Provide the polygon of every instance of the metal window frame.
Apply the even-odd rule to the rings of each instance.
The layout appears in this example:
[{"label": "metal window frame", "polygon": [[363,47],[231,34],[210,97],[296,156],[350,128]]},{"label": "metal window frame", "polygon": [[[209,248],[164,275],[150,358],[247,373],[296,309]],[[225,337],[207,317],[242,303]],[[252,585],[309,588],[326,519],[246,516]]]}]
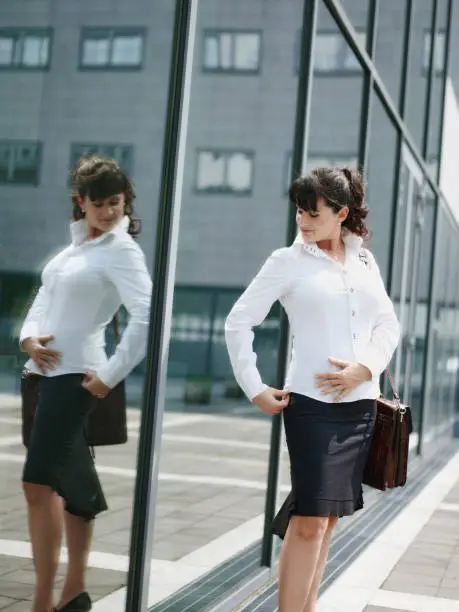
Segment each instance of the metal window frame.
[{"label": "metal window frame", "polygon": [[[373,91],[374,79],[372,74],[369,70],[364,70],[361,103],[361,116],[359,134],[359,142],[358,165],[363,171],[367,168],[369,144],[371,125],[371,120],[373,100]],[[376,45],[377,31],[379,12],[379,0],[369,0],[368,13],[366,47],[369,57],[374,58]]]},{"label": "metal window frame", "polygon": [[[430,67],[430,53],[431,45],[429,45],[429,60],[427,65],[425,65],[424,60],[424,46],[426,42],[426,38],[431,36],[431,28],[424,28],[423,49],[423,53],[422,72],[424,76],[428,75]],[[435,35],[435,45],[438,35],[443,35],[444,39],[444,49],[446,52],[446,46],[447,28],[442,27],[437,29]],[[442,68],[436,68],[434,65],[434,72],[436,76],[440,76],[443,74],[444,64],[444,57],[443,59]]]},{"label": "metal window frame", "polygon": [[[222,29],[216,28],[205,28],[202,33],[201,64],[201,70],[203,74],[216,74],[229,75],[252,76],[260,74],[263,61],[263,30],[258,28],[226,28]],[[209,36],[220,40],[221,35],[226,35],[224,34],[233,36],[231,53],[232,57],[232,66],[228,68],[224,68],[220,65],[216,67],[212,67],[206,66],[206,41]],[[238,35],[254,35],[258,36],[259,42],[259,50],[257,67],[252,69],[242,69],[234,66],[235,52],[236,51],[235,38]],[[220,47],[219,54],[218,63],[221,64],[220,57]]]},{"label": "metal window frame", "polygon": [[[194,193],[201,196],[212,195],[221,195],[239,197],[246,197],[253,194],[255,170],[255,161],[256,153],[254,149],[222,147],[196,147],[194,182]],[[228,157],[235,154],[243,154],[249,157],[251,161],[251,166],[250,185],[249,189],[242,191],[233,190],[229,187],[223,186],[207,188],[200,188],[197,183],[197,179],[199,170],[199,158],[202,153],[214,153],[223,155],[225,158],[225,184],[227,181],[227,165]]]},{"label": "metal window frame", "polygon": [[147,345],[146,370],[142,400],[141,422],[137,454],[137,472],[134,492],[128,575],[125,609],[131,612],[145,612],[148,608],[151,563],[153,546],[161,434],[167,373],[168,349],[170,338],[174,287],[178,246],[178,238],[185,163],[185,155],[191,92],[191,77],[193,69],[193,56],[196,37],[198,0],[176,0],[169,76],[168,99],[166,114],[162,161],[162,171],[156,229],[155,252],[153,262],[153,288]]},{"label": "metal window frame", "polygon": [[[52,27],[0,27],[0,36],[4,36],[13,40],[13,56],[10,64],[0,65],[0,72],[11,71],[40,72],[45,72],[50,70],[52,61],[54,37],[54,31]],[[28,36],[35,36],[48,39],[48,52],[46,64],[33,66],[23,64],[23,47],[21,50],[20,61],[16,63],[14,58],[18,44],[23,45],[23,39]]]},{"label": "metal window frame", "polygon": [[[146,45],[148,29],[144,26],[82,26],[80,29],[79,53],[78,66],[79,71],[99,72],[104,71],[135,72],[144,69],[146,58]],[[124,65],[113,63],[112,56],[113,40],[118,36],[140,36],[142,43],[141,56],[138,64],[128,65]],[[91,38],[91,34],[99,33],[106,34],[106,38],[109,42],[109,54],[107,63],[96,65],[89,65],[84,63],[84,50],[85,42],[89,40],[95,40],[96,37]],[[99,39],[104,40],[103,35]]]},{"label": "metal window frame", "polygon": [[[13,177],[11,180],[1,181],[0,179],[0,184],[10,187],[35,187],[40,184],[42,164],[43,154],[43,145],[42,141],[29,139],[14,140],[8,139],[0,139],[0,145],[7,146],[9,149],[10,162],[13,168]],[[11,159],[18,147],[23,147],[25,146],[34,146],[36,149],[37,162],[36,167],[36,179],[32,182],[22,182],[14,180],[14,158],[12,161]]]}]

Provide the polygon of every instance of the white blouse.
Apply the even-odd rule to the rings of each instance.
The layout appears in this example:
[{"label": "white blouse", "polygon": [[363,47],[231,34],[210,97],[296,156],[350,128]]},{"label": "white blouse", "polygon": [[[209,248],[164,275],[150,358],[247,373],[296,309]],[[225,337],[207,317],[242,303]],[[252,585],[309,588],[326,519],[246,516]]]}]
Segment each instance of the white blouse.
[{"label": "white blouse", "polygon": [[390,361],[398,343],[400,332],[393,305],[387,294],[377,265],[372,254],[365,249],[367,261],[362,256],[362,239],[348,232],[344,237],[346,255],[344,264],[334,261],[314,243],[305,243],[300,234],[291,246],[274,251],[245,291],[235,304],[226,320],[225,333],[229,355],[237,381],[250,400],[268,387],[262,381],[256,365],[256,355],[253,350],[253,327],[262,323],[274,302],[279,299],[287,314],[293,340],[291,359],[284,389],[326,402],[333,402],[333,395],[322,395],[315,385],[315,375],[340,370],[329,363],[329,357],[364,364],[372,373],[372,380],[365,382],[345,397],[343,401],[377,398],[380,394],[379,377]]},{"label": "white blouse", "polygon": [[[72,373],[84,373],[89,370],[95,371],[103,383],[112,388],[128,375],[144,356],[146,349],[151,293],[151,281],[142,250],[127,232],[129,220],[126,216],[114,229],[92,240],[87,240],[87,223],[83,220],[71,224],[72,244],[59,253],[45,266],[42,275],[42,285],[27,315],[20,334],[21,345],[26,338],[34,336],[53,335],[55,339],[46,346],[62,353],[60,364],[54,370],[46,369],[46,376],[53,376]],[[122,303],[131,317],[113,356],[108,360],[105,350],[105,329]],[[33,361],[29,360],[25,367],[33,372],[40,373]]]}]

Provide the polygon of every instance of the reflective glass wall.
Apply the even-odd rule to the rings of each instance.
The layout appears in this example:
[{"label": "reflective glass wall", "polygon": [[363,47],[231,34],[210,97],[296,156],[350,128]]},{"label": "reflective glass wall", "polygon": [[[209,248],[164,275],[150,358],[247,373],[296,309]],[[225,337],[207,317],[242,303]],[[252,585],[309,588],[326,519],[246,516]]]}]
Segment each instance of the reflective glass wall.
[{"label": "reflective glass wall", "polygon": [[[27,309],[39,285],[43,264],[70,242],[69,224],[72,208],[70,196],[70,170],[82,153],[95,152],[114,157],[133,180],[137,197],[133,205],[144,226],[138,241],[144,251],[150,270],[152,263],[167,95],[174,11],[173,3],[108,1],[94,3],[84,0],[76,2],[14,0],[0,3],[0,197],[2,212],[0,224],[0,378],[1,468],[0,537],[5,544],[1,551],[0,599],[3,605],[11,604],[18,609],[30,609],[34,580],[25,504],[21,487],[21,472],[25,453],[21,438],[20,377],[25,355],[19,351],[18,334]],[[137,450],[144,371],[142,362],[127,379],[128,441],[126,445],[96,449],[96,464],[110,508],[96,522],[87,588],[95,601],[126,585]],[[66,565],[63,561],[56,584],[56,598],[63,582]],[[127,320],[126,312],[120,312],[120,333],[124,331]],[[114,339],[111,330],[107,337],[107,350],[113,351]]]}]

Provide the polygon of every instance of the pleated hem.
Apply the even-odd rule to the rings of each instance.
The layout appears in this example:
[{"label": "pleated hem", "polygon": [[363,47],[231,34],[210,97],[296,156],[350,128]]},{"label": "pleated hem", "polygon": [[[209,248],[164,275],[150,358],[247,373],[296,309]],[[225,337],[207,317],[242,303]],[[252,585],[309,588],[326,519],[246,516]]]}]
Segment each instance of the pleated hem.
[{"label": "pleated hem", "polygon": [[336,517],[351,516],[357,511],[363,509],[363,497],[362,493],[354,500],[338,500],[316,499],[307,503],[303,503],[297,509],[293,492],[290,492],[273,521],[271,528],[272,534],[284,539],[290,520],[292,516]]}]

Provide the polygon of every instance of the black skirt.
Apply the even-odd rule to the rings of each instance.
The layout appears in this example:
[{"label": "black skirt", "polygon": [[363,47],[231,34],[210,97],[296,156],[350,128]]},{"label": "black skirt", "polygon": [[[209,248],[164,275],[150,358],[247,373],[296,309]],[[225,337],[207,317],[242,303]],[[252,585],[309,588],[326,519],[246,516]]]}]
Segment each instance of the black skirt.
[{"label": "black skirt", "polygon": [[311,516],[340,517],[352,514],[363,507],[362,483],[363,473],[374,429],[376,410],[375,400],[367,399],[352,402],[328,403],[291,392],[289,405],[283,410],[283,417],[290,462],[292,489],[273,522],[273,533],[284,538],[291,515]]},{"label": "black skirt", "polygon": [[70,374],[52,377],[43,377],[40,382],[40,394],[23,473],[23,482],[48,486],[59,494],[65,501],[65,510],[71,514],[90,520],[108,508],[95,467],[93,456],[86,440],[85,431],[88,416],[94,405],[93,396],[82,387],[83,374]]}]

